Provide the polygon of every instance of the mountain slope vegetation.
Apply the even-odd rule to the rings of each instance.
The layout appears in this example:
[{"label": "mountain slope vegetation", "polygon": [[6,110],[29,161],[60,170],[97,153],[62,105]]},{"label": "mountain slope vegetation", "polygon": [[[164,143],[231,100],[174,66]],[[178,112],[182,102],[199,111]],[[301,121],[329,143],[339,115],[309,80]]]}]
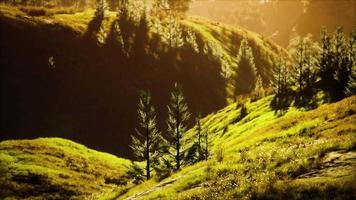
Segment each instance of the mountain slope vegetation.
[{"label": "mountain slope vegetation", "polygon": [[[191,165],[186,165],[179,171],[160,181],[156,177],[135,186],[125,175],[129,161],[111,155],[90,150],[83,146],[67,140],[56,138],[44,138],[33,140],[15,140],[0,142],[1,186],[6,190],[1,190],[1,197],[17,198],[26,197],[30,199],[42,198],[59,199],[81,199],[85,198],[100,199],[235,199],[278,199],[282,198],[297,199],[351,199],[355,197],[355,191],[356,139],[355,135],[356,129],[356,97],[353,96],[332,104],[325,104],[314,110],[297,109],[292,107],[286,112],[277,114],[270,107],[271,95],[255,102],[246,102],[247,116],[241,117],[241,107],[237,104],[232,104],[217,112],[209,115],[202,120],[202,129],[209,132],[210,159]],[[196,140],[195,127],[187,132],[185,140],[192,142]]]},{"label": "mountain slope vegetation", "polygon": [[[241,118],[241,107],[237,104],[233,104],[215,113],[208,116],[202,120],[202,128],[209,132],[211,155],[210,159],[184,168],[180,171],[161,181],[153,179],[145,182],[131,189],[118,199],[261,199],[321,199],[325,198],[340,199],[352,199],[355,195],[355,173],[356,117],[355,113],[356,105],[356,100],[355,96],[348,98],[336,103],[323,105],[314,110],[297,109],[292,107],[283,114],[277,114],[270,108],[271,96],[246,105],[248,114]],[[186,140],[192,142],[196,140],[195,129],[191,129],[188,133]]]},{"label": "mountain slope vegetation", "polygon": [[[170,46],[165,25],[170,24],[168,19],[148,15],[147,20],[136,16],[127,24],[117,28],[117,12],[106,11],[103,17],[95,17],[95,10],[66,14],[49,11],[33,14],[32,10],[0,4],[1,47],[1,133],[1,139],[48,137],[61,137],[75,140],[90,147],[127,157],[132,156],[127,146],[130,141],[130,136],[137,124],[136,112],[139,90],[151,89],[153,102],[157,106],[158,122],[161,128],[165,126],[166,107],[169,97],[169,93],[175,82],[179,82],[182,86],[191,112],[195,115],[200,112],[202,116],[227,106],[227,99],[230,91],[226,88],[231,67],[236,65],[237,53],[242,38],[247,38],[254,54],[256,67],[263,80],[264,85],[269,84],[276,57],[287,57],[287,53],[281,48],[259,35],[240,28],[236,28],[200,18],[186,17],[179,17],[173,21],[179,24],[183,45],[178,48]],[[196,44],[192,45],[186,40],[191,32]],[[117,38],[127,37],[124,41]]]},{"label": "mountain slope vegetation", "polygon": [[57,138],[41,138],[33,140],[11,140],[0,142],[0,185],[1,189],[0,194],[0,199],[76,199],[91,198],[96,199],[104,192],[125,184],[123,176],[126,174],[126,166],[130,164],[129,160],[119,158],[109,154],[96,151],[89,149],[84,146],[68,140]]}]

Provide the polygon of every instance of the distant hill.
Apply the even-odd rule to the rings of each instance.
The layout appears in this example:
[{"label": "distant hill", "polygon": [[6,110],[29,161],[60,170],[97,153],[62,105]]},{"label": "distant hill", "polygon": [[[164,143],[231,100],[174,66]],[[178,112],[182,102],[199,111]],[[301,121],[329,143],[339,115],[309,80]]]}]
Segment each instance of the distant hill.
[{"label": "distant hill", "polygon": [[[1,70],[1,133],[0,140],[22,138],[51,137],[61,137],[74,140],[96,149],[110,152],[125,157],[131,156],[128,145],[136,124],[136,110],[139,90],[150,89],[153,94],[153,101],[157,108],[160,127],[164,131],[169,93],[175,81],[181,83],[190,108],[194,116],[199,112],[205,115],[227,106],[227,80],[223,75],[223,66],[228,69],[236,63],[236,55],[242,38],[246,37],[252,47],[258,73],[262,76],[265,86],[269,82],[275,58],[288,56],[285,50],[259,35],[238,27],[233,27],[201,18],[187,17],[179,18],[183,39],[189,30],[195,34],[198,52],[186,46],[176,49],[169,47],[163,36],[166,31],[156,31],[159,19],[151,16],[147,35],[148,39],[141,43],[134,38],[141,33],[138,19],[133,26],[120,27],[122,32],[129,32],[126,40],[130,45],[130,55],[126,55],[115,39],[116,35],[113,23],[116,17],[116,12],[106,12],[103,19],[94,18],[94,10],[71,14],[61,14],[47,10],[21,9],[0,4],[1,54],[0,60]],[[161,27],[168,26],[164,21]]]},{"label": "distant hill", "polygon": [[120,188],[120,184],[125,184],[123,177],[126,173],[126,166],[130,164],[130,161],[108,154],[89,149],[84,146],[65,139],[55,138],[41,138],[33,140],[12,140],[0,142],[0,199],[86,199],[91,198],[96,199],[109,191]]}]

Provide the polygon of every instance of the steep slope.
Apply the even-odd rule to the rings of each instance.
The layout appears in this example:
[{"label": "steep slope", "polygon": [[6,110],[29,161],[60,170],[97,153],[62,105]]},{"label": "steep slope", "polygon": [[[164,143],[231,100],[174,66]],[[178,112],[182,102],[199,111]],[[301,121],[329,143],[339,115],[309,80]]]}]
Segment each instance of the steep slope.
[{"label": "steep slope", "polygon": [[[125,54],[115,39],[118,36],[114,24],[116,12],[107,12],[103,18],[94,18],[94,10],[73,14],[56,14],[32,17],[17,8],[0,4],[1,52],[0,56],[1,76],[1,113],[0,140],[22,138],[51,137],[61,137],[71,139],[93,148],[128,157],[132,155],[127,145],[130,141],[129,135],[134,132],[137,123],[136,116],[139,89],[151,89],[154,103],[157,107],[158,119],[161,128],[165,128],[166,107],[169,97],[169,93],[175,81],[181,83],[193,116],[200,112],[204,115],[213,112],[226,106],[227,91],[226,86],[227,79],[222,76],[224,67],[228,69],[236,60],[236,51],[243,36],[247,37],[254,51],[256,65],[266,85],[270,78],[274,60],[278,57],[287,56],[284,50],[258,35],[239,28],[235,28],[206,20],[188,17],[180,20],[184,36],[188,29],[195,33],[198,51],[194,51],[186,46],[176,49],[169,47],[163,37],[164,31],[158,31],[154,28],[159,25],[159,20],[153,17],[147,33],[142,31],[136,21],[134,26],[122,26],[121,31],[131,33],[125,41],[131,46],[130,55]],[[142,35],[141,39],[147,37],[145,41],[135,39],[137,35]],[[168,25],[163,23],[162,27]]]},{"label": "steep slope", "polygon": [[[170,177],[160,182],[153,179],[131,189],[119,199],[237,199],[351,199],[355,198],[356,162],[356,95],[336,103],[323,105],[314,110],[307,111],[290,108],[284,115],[276,114],[269,106],[272,97],[268,97],[252,103],[247,103],[248,115],[240,119],[240,108],[237,104],[233,104],[203,119],[202,129],[208,129],[211,147],[211,158],[207,161],[202,162],[184,168]],[[188,132],[187,141],[194,141],[194,128]]]},{"label": "steep slope", "polygon": [[122,159],[112,155],[95,151],[87,148],[84,146],[71,141],[58,138],[42,138],[33,140],[12,140],[0,142],[0,199],[19,199],[86,199],[90,198],[95,199],[103,193],[119,188],[121,184],[125,184],[125,180],[123,176],[126,172],[126,165],[130,164],[129,160]]}]

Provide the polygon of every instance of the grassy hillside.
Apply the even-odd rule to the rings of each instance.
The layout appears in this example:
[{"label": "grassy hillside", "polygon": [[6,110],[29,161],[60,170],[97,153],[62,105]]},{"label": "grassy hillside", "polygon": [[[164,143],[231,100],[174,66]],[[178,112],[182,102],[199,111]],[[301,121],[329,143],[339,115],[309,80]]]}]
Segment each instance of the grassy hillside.
[{"label": "grassy hillside", "polygon": [[119,158],[112,155],[96,151],[89,149],[84,146],[65,139],[55,138],[41,138],[34,140],[14,140],[4,141],[0,143],[0,199],[7,199],[90,199],[88,198],[96,199],[104,193],[108,191],[120,189],[120,185],[124,183],[123,175],[125,175],[127,165],[131,163],[127,160]]},{"label": "grassy hillside", "polygon": [[[160,182],[153,179],[131,189],[118,199],[261,199],[351,199],[355,198],[356,164],[356,95],[333,104],[325,104],[314,110],[306,111],[301,109],[291,108],[284,114],[277,114],[270,109],[271,96],[252,103],[247,103],[248,115],[240,119],[240,108],[237,104],[233,104],[204,118],[202,128],[209,129],[212,155],[210,159],[184,168],[170,177]],[[188,132],[187,141],[194,141],[193,129]]]},{"label": "grassy hillside", "polygon": [[[126,41],[131,48],[129,56],[123,53],[115,38],[117,37],[113,24],[116,16],[116,12],[106,12],[103,19],[94,18],[94,9],[72,14],[61,14],[55,10],[45,10],[43,14],[33,15],[30,8],[26,10],[0,4],[1,52],[0,57],[1,73],[1,133],[1,139],[48,137],[59,137],[72,139],[93,148],[127,157],[131,155],[127,145],[130,141],[130,136],[136,126],[136,108],[139,90],[150,89],[157,109],[160,127],[164,128],[169,94],[175,82],[181,83],[193,116],[200,112],[204,115],[218,110],[227,105],[227,79],[222,76],[224,67],[228,69],[235,64],[237,52],[241,39],[247,37],[254,53],[256,66],[266,85],[269,81],[276,57],[287,57],[283,49],[273,44],[259,35],[240,28],[231,27],[204,19],[191,17],[181,18],[179,22],[183,28],[183,36],[189,30],[196,34],[198,52],[184,46],[178,49],[170,48],[162,35],[166,31],[158,31],[154,28],[159,25],[157,17],[151,17],[146,41],[142,43],[135,37],[143,33],[135,21],[134,26],[124,26],[121,31],[127,31],[131,33]],[[163,26],[168,24],[162,21]]]},{"label": "grassy hillside", "polygon": [[[0,198],[19,199],[139,199],[285,199],[351,199],[355,198],[356,160],[356,95],[336,103],[322,105],[317,109],[308,111],[301,109],[291,108],[283,114],[270,110],[271,95],[255,102],[246,103],[248,114],[244,117],[240,116],[240,105],[233,104],[204,118],[202,125],[203,130],[208,128],[210,140],[210,159],[190,166],[185,166],[179,171],[160,182],[155,178],[138,185],[126,184],[126,167],[130,161],[89,149],[82,145],[59,138],[42,138],[34,140],[9,140],[0,143]],[[185,141],[194,141],[194,128],[187,132]]]}]

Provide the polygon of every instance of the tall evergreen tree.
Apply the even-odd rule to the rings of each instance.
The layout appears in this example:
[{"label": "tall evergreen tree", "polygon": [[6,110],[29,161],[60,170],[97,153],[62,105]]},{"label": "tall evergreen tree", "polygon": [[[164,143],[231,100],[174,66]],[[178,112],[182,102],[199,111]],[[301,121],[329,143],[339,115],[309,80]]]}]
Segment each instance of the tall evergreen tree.
[{"label": "tall evergreen tree", "polygon": [[195,33],[193,31],[189,30],[188,30],[186,34],[185,41],[186,46],[187,46],[193,50],[194,52],[199,53],[199,48],[197,43],[197,39]]},{"label": "tall evergreen tree", "polygon": [[204,130],[203,136],[204,138],[204,156],[205,160],[208,160],[209,156],[209,131],[207,127]]},{"label": "tall evergreen tree", "polygon": [[103,18],[105,14],[105,10],[109,9],[108,8],[108,5],[106,1],[107,0],[97,0],[96,5],[96,9],[95,16],[98,18]]},{"label": "tall evergreen tree", "polygon": [[324,90],[327,95],[327,97],[330,101],[331,98],[330,93],[335,87],[334,71],[333,66],[333,54],[331,37],[330,36],[326,29],[324,28],[321,33],[321,55],[319,59],[318,72],[318,74],[320,78],[320,87]]},{"label": "tall evergreen tree", "polygon": [[318,44],[312,40],[311,35],[307,35],[306,37],[297,37],[292,40],[289,46],[289,50],[292,56],[293,61],[292,68],[292,77],[297,87],[297,91],[301,94],[306,92],[310,92],[313,88],[314,84],[316,80],[316,68],[319,54],[320,50]]},{"label": "tall evergreen tree", "polygon": [[166,26],[164,26],[164,34],[163,32],[162,38],[169,46],[170,47],[176,49],[182,47],[184,44],[182,33],[183,32],[180,24],[177,17],[175,15],[171,14],[167,16]]},{"label": "tall evergreen tree", "polygon": [[350,96],[356,94],[356,30],[353,30],[350,34],[349,40],[348,55],[350,61],[351,71],[350,78],[347,86],[346,93],[346,94]]},{"label": "tall evergreen tree", "polygon": [[146,8],[146,5],[145,5],[141,15],[138,27],[136,28],[135,41],[133,47],[133,52],[136,54],[140,61],[144,61],[142,60],[145,59],[147,51],[149,36],[149,26],[150,26]]},{"label": "tall evergreen tree", "polygon": [[276,63],[276,65],[273,71],[272,87],[274,91],[274,92],[278,98],[283,98],[287,93],[290,86],[290,79],[289,71],[287,67],[287,62],[282,59],[278,59]]},{"label": "tall evergreen tree", "polygon": [[340,26],[339,26],[334,34],[333,41],[333,46],[334,56],[333,63],[334,67],[336,70],[334,74],[334,77],[336,81],[336,87],[334,91],[334,100],[338,100],[342,99],[347,91],[347,88],[351,77],[352,69],[352,58],[348,55],[350,55],[349,52],[343,30]]},{"label": "tall evergreen tree", "polygon": [[174,155],[176,164],[176,170],[180,169],[183,156],[182,141],[183,136],[186,131],[186,123],[190,116],[187,105],[184,98],[181,86],[175,83],[173,91],[171,93],[170,105],[168,107],[168,118],[167,122],[168,128],[168,133],[171,139],[171,147],[173,150],[172,154]]},{"label": "tall evergreen tree", "polygon": [[135,28],[135,25],[132,19],[132,14],[130,11],[131,8],[130,1],[126,0],[121,0],[121,2],[119,6],[117,17],[117,22],[121,31],[121,35],[123,43],[123,51],[126,56],[129,57],[132,52],[132,45]]},{"label": "tall evergreen tree", "polygon": [[238,57],[237,67],[233,74],[232,73],[232,78],[234,82],[233,85],[235,91],[234,92],[234,96],[242,94],[247,94],[253,91],[255,87],[257,77],[256,76],[257,72],[251,47],[248,44],[247,38],[243,38],[241,42]]},{"label": "tall evergreen tree", "polygon": [[351,94],[355,84],[353,80],[355,76],[354,68],[355,62],[355,31],[351,32],[349,39],[349,43],[347,44],[344,34],[343,29],[339,26],[332,36],[332,37],[327,33],[326,29],[323,30],[321,35],[322,45],[322,53],[319,62],[319,66],[320,86],[325,92],[327,96],[329,101],[336,101],[341,99],[347,94]]},{"label": "tall evergreen tree", "polygon": [[196,120],[196,124],[197,128],[196,127],[197,143],[198,148],[199,160],[202,156],[202,144],[201,139],[202,141],[202,134],[201,119],[200,115],[199,115]]},{"label": "tall evergreen tree", "polygon": [[264,89],[263,88],[263,83],[262,79],[260,75],[258,75],[256,80],[255,89],[257,91]]},{"label": "tall evergreen tree", "polygon": [[159,150],[161,145],[165,142],[161,134],[157,129],[156,117],[155,110],[152,104],[150,92],[146,92],[141,92],[140,96],[140,100],[138,105],[138,109],[139,129],[136,129],[136,136],[132,136],[132,142],[131,147],[133,151],[136,158],[140,161],[146,161],[146,178],[150,180],[152,168],[155,163],[153,163],[156,159],[159,154]]}]

